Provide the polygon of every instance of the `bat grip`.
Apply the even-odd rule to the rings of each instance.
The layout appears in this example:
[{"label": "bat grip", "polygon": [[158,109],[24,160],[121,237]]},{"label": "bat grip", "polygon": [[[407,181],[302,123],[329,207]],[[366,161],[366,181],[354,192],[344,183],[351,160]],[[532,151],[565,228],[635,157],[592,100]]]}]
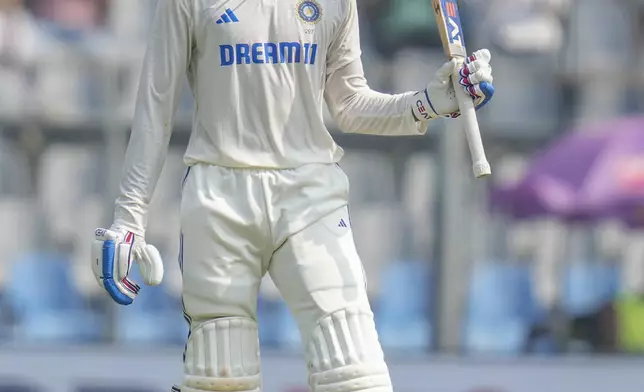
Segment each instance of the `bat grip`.
[{"label": "bat grip", "polygon": [[452,75],[452,79],[454,86],[457,100],[461,115],[459,120],[462,122],[467,139],[473,164],[473,172],[477,179],[491,174],[491,168],[486,158],[479,127],[476,112],[472,98],[462,87],[459,83],[461,78],[458,71]]}]

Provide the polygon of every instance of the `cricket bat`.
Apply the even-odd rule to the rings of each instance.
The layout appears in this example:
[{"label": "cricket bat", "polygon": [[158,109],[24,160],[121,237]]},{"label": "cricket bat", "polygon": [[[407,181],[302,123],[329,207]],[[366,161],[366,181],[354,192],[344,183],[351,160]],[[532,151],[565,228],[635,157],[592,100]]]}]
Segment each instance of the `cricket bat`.
[{"label": "cricket bat", "polygon": [[[473,163],[473,171],[477,179],[491,174],[491,169],[486,157],[482,141],[474,104],[471,98],[459,84],[460,77],[458,71],[451,75],[461,115],[460,120],[464,127]],[[431,0],[444,51],[450,59],[456,58],[461,63],[467,59],[467,53],[465,45],[458,7],[457,0]]]}]

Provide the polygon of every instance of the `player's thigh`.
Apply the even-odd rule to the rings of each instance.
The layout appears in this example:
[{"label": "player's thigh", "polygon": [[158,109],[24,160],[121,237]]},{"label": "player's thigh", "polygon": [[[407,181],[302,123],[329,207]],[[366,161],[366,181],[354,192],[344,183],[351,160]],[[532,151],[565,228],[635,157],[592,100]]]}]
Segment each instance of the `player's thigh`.
[{"label": "player's thigh", "polygon": [[270,264],[269,271],[296,319],[300,328],[309,375],[309,384],[313,392],[334,391],[391,392],[392,388],[387,366],[378,339],[372,313],[368,301],[364,272],[354,244],[346,206],[330,214],[290,237],[279,250],[275,252]]},{"label": "player's thigh", "polygon": [[350,226],[347,208],[343,207],[329,214],[303,230],[293,235],[274,253],[269,269],[271,276],[297,320],[304,339],[308,339],[308,335],[315,327],[320,319],[339,310],[350,308],[370,316],[371,312],[367,296],[365,275],[361,261],[356,250]]},{"label": "player's thigh", "polygon": [[[246,195],[219,194],[228,191],[226,183],[210,178],[212,169],[196,166],[191,171],[183,189],[181,208],[181,233],[180,260],[183,282],[183,298],[186,315],[194,322],[232,316],[256,318],[256,305],[259,286],[265,270],[262,259],[263,245],[252,223],[256,218],[257,212],[248,207]],[[208,191],[209,184],[219,189],[215,191]]]}]

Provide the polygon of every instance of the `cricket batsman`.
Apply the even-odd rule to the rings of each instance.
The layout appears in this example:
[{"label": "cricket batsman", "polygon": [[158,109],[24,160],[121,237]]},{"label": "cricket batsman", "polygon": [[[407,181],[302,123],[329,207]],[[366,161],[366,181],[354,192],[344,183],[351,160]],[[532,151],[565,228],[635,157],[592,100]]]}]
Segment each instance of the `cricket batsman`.
[{"label": "cricket batsman", "polygon": [[[474,53],[463,66],[452,60],[443,65],[420,91],[392,95],[371,91],[363,75],[356,0],[159,0],[144,62],[133,123],[113,223],[109,229],[96,229],[92,254],[93,271],[99,283],[119,305],[133,303],[141,287],[127,277],[133,262],[137,263],[146,285],[159,285],[164,269],[159,252],[145,241],[148,208],[166,156],[173,125],[173,119],[186,74],[195,100],[191,137],[185,155],[186,173],[182,183],[180,250],[184,311],[190,330],[184,354],[184,378],[177,390],[184,392],[261,391],[261,383],[256,309],[260,281],[269,272],[297,321],[305,353],[312,392],[389,392],[393,390],[367,297],[363,268],[354,244],[347,206],[350,183],[338,164],[344,151],[335,143],[322,121],[324,103],[343,132],[389,136],[423,135],[434,118],[459,116],[453,88],[464,88],[479,107],[493,96],[490,54],[486,49]],[[460,85],[453,87],[449,76],[460,67]]]}]

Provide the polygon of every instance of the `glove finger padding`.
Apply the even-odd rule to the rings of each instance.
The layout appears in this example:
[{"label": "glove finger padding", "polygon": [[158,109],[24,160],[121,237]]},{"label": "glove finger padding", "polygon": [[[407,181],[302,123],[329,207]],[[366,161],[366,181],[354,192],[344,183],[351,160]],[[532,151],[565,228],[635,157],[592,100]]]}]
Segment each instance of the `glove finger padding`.
[{"label": "glove finger padding", "polygon": [[490,101],[494,94],[495,90],[492,84],[493,80],[492,69],[489,63],[491,56],[490,52],[486,49],[482,49],[469,56],[459,72],[460,76],[459,83],[472,98],[477,109],[481,108]]},{"label": "glove finger padding", "polygon": [[466,64],[467,63],[475,62],[477,60],[481,60],[489,64],[491,60],[491,52],[487,49],[481,49],[477,51],[476,51],[469,56],[466,60]]},{"label": "glove finger padding", "polygon": [[468,84],[472,85],[484,82],[493,83],[492,70],[490,65],[486,63],[476,63],[464,64],[463,68],[460,71],[460,81],[463,86]]},{"label": "glove finger padding", "polygon": [[125,235],[124,242],[118,244],[118,259],[117,257],[118,267],[116,271],[117,275],[115,275],[119,281],[127,278],[130,271],[133,253],[133,247],[134,237],[133,233],[129,232]]},{"label": "glove finger padding", "polygon": [[158,250],[152,245],[147,244],[145,247],[139,248],[136,251],[135,258],[139,268],[140,273],[144,280],[145,284],[154,286],[159,285],[162,281],[164,273],[164,269],[161,256]]}]

